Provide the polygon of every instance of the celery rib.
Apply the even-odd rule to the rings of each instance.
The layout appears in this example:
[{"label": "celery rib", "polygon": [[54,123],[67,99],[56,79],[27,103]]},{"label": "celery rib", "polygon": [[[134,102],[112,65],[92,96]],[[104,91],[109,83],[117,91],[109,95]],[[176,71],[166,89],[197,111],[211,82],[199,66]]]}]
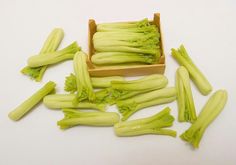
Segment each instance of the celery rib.
[{"label": "celery rib", "polygon": [[163,88],[165,89],[156,90],[142,94],[132,97],[130,99],[118,101],[117,102],[118,109],[120,113],[121,113],[123,117],[122,118],[123,121],[127,120],[130,116],[139,110],[141,110],[141,109],[155,105],[157,105],[171,102],[175,100],[176,100],[176,89],[174,88]]},{"label": "celery rib", "polygon": [[21,104],[19,106],[9,113],[9,118],[16,121],[19,120],[25,115],[37,104],[47,95],[54,90],[54,89],[56,85],[54,82],[51,81],[47,83],[40,89],[30,97]]},{"label": "celery rib", "polygon": [[55,109],[72,108],[89,109],[95,109],[101,111],[105,111],[106,105],[105,103],[100,102],[98,103],[94,102],[90,102],[86,100],[82,101],[77,104],[73,104],[73,100],[77,97],[76,96],[75,94],[52,94],[54,95],[49,95],[45,97],[44,97],[43,101],[44,105],[51,109]]},{"label": "celery rib", "polygon": [[113,112],[83,112],[73,109],[63,109],[64,115],[65,115],[63,119],[57,122],[57,125],[60,126],[61,129],[66,129],[75,126],[79,125],[98,126],[112,126],[119,121],[119,116],[117,113]]},{"label": "celery rib", "polygon": [[178,68],[176,72],[176,83],[177,95],[178,111],[179,111],[178,115],[178,119],[180,122],[184,122],[184,121],[188,122],[188,121],[193,123],[197,118],[196,115],[195,107],[194,103],[191,89],[189,76],[188,72],[184,66],[182,66]]},{"label": "celery rib", "polygon": [[129,121],[121,122],[118,123],[114,125],[115,132],[117,136],[136,136],[140,135],[151,134],[168,135],[174,137],[176,136],[176,132],[172,130],[166,129],[164,128],[172,126],[174,119],[175,118],[171,115],[170,114],[170,108],[166,107],[168,108],[166,108],[160,112],[150,117],[139,119]]},{"label": "celery rib", "polygon": [[76,104],[81,101],[84,100],[89,99],[87,100],[91,101],[95,100],[95,96],[92,85],[90,77],[88,71],[86,60],[87,56],[84,52],[80,51],[81,52],[77,52],[74,57],[74,70],[76,79],[77,89],[77,96],[74,100],[75,105]]},{"label": "celery rib", "polygon": [[76,42],[73,42],[73,43],[61,50],[52,52],[44,53],[37,55],[31,56],[28,60],[28,66],[33,67],[31,68],[37,67],[54,64],[61,62],[66,60],[73,59],[74,56],[76,52],[81,50],[79,46],[78,46]]}]

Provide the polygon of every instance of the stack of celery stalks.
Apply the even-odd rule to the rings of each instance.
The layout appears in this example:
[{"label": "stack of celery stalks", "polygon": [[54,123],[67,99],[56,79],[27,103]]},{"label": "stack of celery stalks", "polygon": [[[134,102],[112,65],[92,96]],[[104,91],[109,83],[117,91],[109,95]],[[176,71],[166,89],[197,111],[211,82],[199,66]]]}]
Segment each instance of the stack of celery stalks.
[{"label": "stack of celery stalks", "polygon": [[98,66],[117,66],[130,64],[128,65],[137,64],[150,64],[157,63],[160,57],[160,35],[159,31],[156,26],[149,23],[148,18],[138,22],[130,23],[105,23],[97,25],[97,32],[93,36],[93,44],[96,52],[91,59],[93,63]]},{"label": "stack of celery stalks", "polygon": [[[206,128],[218,115],[223,109],[227,100],[227,92],[224,90],[217,90],[209,99],[199,114],[196,114],[194,102],[194,98],[191,91],[190,79],[194,82],[196,86],[203,95],[207,95],[212,91],[212,87],[206,78],[193,62],[182,44],[179,49],[172,49],[172,57],[181,65],[176,72],[176,83],[171,87],[166,87],[168,83],[168,79],[163,75],[157,74],[148,75],[135,80],[127,80],[123,77],[119,76],[103,77],[90,77],[86,61],[88,57],[75,42],[61,50],[57,50],[63,38],[64,33],[62,29],[56,28],[51,32],[38,55],[31,56],[28,60],[28,66],[22,69],[22,73],[37,81],[41,80],[46,69],[50,65],[71,59],[73,62],[74,73],[72,73],[65,78],[65,88],[66,94],[55,94],[55,83],[50,81],[20,105],[16,109],[9,113],[9,118],[16,121],[20,119],[25,115],[37,104],[43,101],[44,105],[51,109],[60,109],[64,114],[64,118],[56,123],[62,129],[67,129],[78,125],[101,126],[113,126],[117,136],[134,136],[147,134],[168,135],[176,138],[176,131],[169,129],[173,124],[174,118],[171,114],[171,110],[168,106],[161,111],[150,117],[133,120],[128,120],[130,116],[136,112],[151,106],[169,103],[177,100],[178,106],[178,122],[192,122],[192,126],[180,135],[181,139],[187,141],[195,148],[197,148]],[[92,57],[92,62],[97,65],[105,65],[131,63],[143,63],[149,65],[159,60],[160,54],[159,38],[160,40],[159,30],[145,19],[141,21],[129,23],[114,23],[98,24],[96,33],[93,38],[94,45],[96,52]],[[113,112],[106,112],[107,106],[116,104],[119,113]],[[92,109],[97,111],[87,111],[83,109]]]}]

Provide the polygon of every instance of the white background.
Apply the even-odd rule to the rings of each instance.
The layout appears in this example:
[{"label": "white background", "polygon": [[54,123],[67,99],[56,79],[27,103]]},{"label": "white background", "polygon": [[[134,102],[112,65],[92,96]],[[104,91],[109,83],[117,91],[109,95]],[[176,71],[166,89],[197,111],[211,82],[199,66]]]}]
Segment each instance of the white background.
[{"label": "white background", "polygon": [[[93,1],[89,0],[42,0],[38,1],[28,0],[0,0],[0,78],[0,165],[75,165],[79,164],[84,165],[106,165],[110,164],[119,165],[152,165],[161,164],[222,165],[236,165],[236,111],[235,106],[236,94],[236,48],[235,44],[236,34],[236,0],[199,0],[195,1],[185,0],[172,1],[162,0],[135,0],[131,1],[125,0],[114,1],[108,0]],[[64,116],[60,111],[49,110],[42,105],[37,106],[29,115],[18,122],[11,121],[6,115],[50,79],[56,82],[58,92],[63,93],[64,77],[73,71],[72,62],[68,61],[52,67],[47,70],[42,83],[37,83],[20,74],[20,70],[26,63],[27,58],[33,54],[37,54],[50,31],[55,27],[62,27],[66,33],[61,48],[75,40],[87,51],[87,39],[88,28],[87,23],[89,18],[93,18],[100,22],[132,20],[139,20],[145,17],[152,19],[154,12],[160,12],[164,38],[165,51],[167,60],[167,66],[165,74],[169,80],[169,86],[174,86],[174,75],[178,65],[170,56],[170,49],[178,47],[183,42],[192,58],[205,74],[213,86],[215,90],[222,88],[227,89],[229,96],[228,103],[223,111],[207,130],[201,142],[199,150],[194,150],[180,139],[164,136],[151,135],[128,138],[120,138],[115,136],[112,127],[98,128],[80,126],[62,132],[55,123]],[[198,113],[209,96],[202,96],[193,85],[193,92]],[[164,106],[156,106],[139,112],[132,116],[132,119],[151,115],[161,110]],[[181,124],[175,121],[173,128],[179,135],[190,126],[185,123]],[[177,114],[176,103],[168,104],[172,109],[172,113],[176,118]],[[110,107],[108,111],[116,111],[115,107]]]}]

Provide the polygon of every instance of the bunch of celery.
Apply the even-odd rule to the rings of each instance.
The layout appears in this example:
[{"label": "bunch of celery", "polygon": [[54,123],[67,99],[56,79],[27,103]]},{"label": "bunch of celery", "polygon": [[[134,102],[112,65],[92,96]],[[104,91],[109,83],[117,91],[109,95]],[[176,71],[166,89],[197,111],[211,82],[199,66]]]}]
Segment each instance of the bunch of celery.
[{"label": "bunch of celery", "polygon": [[64,119],[61,120],[57,122],[57,125],[60,126],[61,129],[66,129],[75,126],[79,125],[98,126],[112,126],[116,123],[119,122],[119,116],[117,113],[113,112],[82,112],[78,110],[72,109],[63,109],[64,115]]},{"label": "bunch of celery", "polygon": [[167,84],[168,83],[168,79],[163,75],[158,74],[154,74],[152,75],[146,76],[142,78],[136,80],[126,81],[113,81],[111,82],[112,90],[112,96],[114,100],[123,100],[139,94],[145,93],[154,90],[164,88]]},{"label": "bunch of celery", "polygon": [[92,62],[97,65],[108,65],[130,63],[143,63],[150,64],[154,63],[158,61],[160,57],[160,45],[159,43],[160,39],[160,35],[158,29],[155,25],[151,25],[147,19],[145,19],[140,21],[131,23],[113,23],[97,24],[97,32],[93,36],[93,42],[96,53],[92,57]]},{"label": "bunch of celery", "polygon": [[186,50],[182,44],[178,50],[174,49],[172,49],[172,55],[179,63],[179,64],[184,66],[188,71],[190,75],[190,77],[196,85],[197,87],[203,95],[207,95],[208,94],[212,91],[212,87],[211,85],[202,73],[193,62],[189,56]]},{"label": "bunch of celery", "polygon": [[120,113],[121,113],[123,117],[122,118],[123,121],[126,120],[133,114],[139,110],[144,108],[156,105],[172,102],[172,101],[176,100],[176,89],[173,87],[168,87],[170,88],[165,88],[141,94],[130,98],[125,100],[117,101],[117,105]]},{"label": "bunch of celery", "polygon": [[[56,51],[60,44],[64,36],[64,34],[63,30],[59,28],[55,28],[50,34],[44,44],[40,52],[40,54],[43,54],[52,52]],[[39,81],[41,81],[45,71],[46,71],[47,65],[40,67],[35,67],[33,68],[29,66],[24,67],[21,71],[23,74],[27,75],[31,78],[38,82]]]},{"label": "bunch of celery", "polygon": [[188,142],[193,145],[194,148],[198,148],[199,146],[200,141],[205,131],[208,126],[220,113],[223,109],[227,101],[227,92],[224,90],[218,90],[212,95],[203,108],[199,115],[197,119],[188,130],[185,131],[180,137],[184,140]]},{"label": "bunch of celery", "polygon": [[178,107],[179,111],[178,116],[178,120],[181,122],[186,121],[193,122],[197,119],[195,109],[192,93],[190,83],[189,74],[185,67],[184,66],[180,66],[176,72],[176,81],[177,99]]},{"label": "bunch of celery", "polygon": [[81,101],[84,100],[88,99],[90,101],[94,101],[95,99],[95,93],[94,93],[90,77],[88,70],[87,64],[86,62],[87,56],[84,52],[80,51],[75,54],[73,62],[75,75],[77,87],[77,94],[75,100],[74,98],[74,103],[76,104]]},{"label": "bunch of celery", "polygon": [[117,136],[134,136],[148,134],[167,135],[174,137],[176,136],[176,132],[172,130],[168,129],[165,129],[165,127],[169,127],[173,125],[174,117],[170,115],[170,108],[166,107],[168,108],[166,108],[160,112],[150,117],[130,121],[120,122],[114,125],[115,132]]},{"label": "bunch of celery", "polygon": [[[120,81],[124,80],[124,78],[120,76],[112,76],[108,77],[91,77],[91,82],[93,87],[96,88],[106,88],[111,87],[111,81]],[[70,75],[66,77],[64,85],[64,90],[68,92],[73,93],[77,91],[76,77],[75,76],[72,72]]]},{"label": "bunch of celery", "polygon": [[53,82],[51,81],[47,83],[40,89],[29,98],[16,108],[8,114],[9,118],[16,121],[20,119],[25,115],[35,106],[47,95],[52,92],[55,88],[56,84]]},{"label": "bunch of celery", "polygon": [[105,111],[105,109],[106,105],[102,103],[93,103],[86,100],[84,101],[82,101],[76,104],[73,103],[73,101],[76,97],[76,95],[74,94],[51,94],[53,95],[49,95],[45,97],[44,96],[43,102],[45,106],[51,109],[55,109],[72,108],[90,109],[97,109],[95,110]]},{"label": "bunch of celery", "polygon": [[69,59],[73,59],[74,55],[78,51],[82,49],[76,44],[78,43],[74,42],[68,46],[61,50],[57,51],[56,50],[58,47],[64,35],[63,31],[62,30],[57,28],[52,31],[45,43],[42,49],[38,55],[31,56],[27,61],[28,65],[27,67],[23,68],[21,72],[24,74],[29,75],[29,76],[37,81],[41,81],[43,75],[48,65],[50,65],[58,63]]}]

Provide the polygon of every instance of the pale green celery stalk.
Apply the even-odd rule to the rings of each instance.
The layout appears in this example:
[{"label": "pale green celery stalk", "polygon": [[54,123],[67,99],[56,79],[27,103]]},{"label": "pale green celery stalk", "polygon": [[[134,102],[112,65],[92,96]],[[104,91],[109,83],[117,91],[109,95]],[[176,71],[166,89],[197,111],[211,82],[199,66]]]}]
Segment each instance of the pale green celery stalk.
[{"label": "pale green celery stalk", "polygon": [[172,126],[174,119],[175,118],[171,115],[170,114],[170,108],[166,107],[168,108],[166,108],[160,112],[150,117],[128,121],[116,123],[114,126],[115,132],[117,136],[135,136],[139,135],[152,134],[167,135],[175,137],[176,136],[176,132],[172,130],[166,129],[163,128],[167,127]]},{"label": "pale green celery stalk", "polygon": [[147,64],[138,62],[134,62],[136,63],[127,63],[119,64],[105,65],[95,65],[94,63],[94,66],[98,69],[104,69],[102,68],[111,69],[122,69],[127,68],[125,69],[129,68],[133,68],[134,69],[141,66],[147,66]]},{"label": "pale green celery stalk", "polygon": [[186,122],[188,121],[192,123],[197,119],[194,102],[193,99],[190,83],[189,74],[185,67],[184,66],[180,66],[176,72],[176,82],[177,96],[178,96],[177,100],[179,112],[178,119],[181,122]]},{"label": "pale green celery stalk", "polygon": [[[152,33],[144,35],[143,33],[139,33],[125,32],[117,31],[119,32],[96,32],[93,36],[93,40],[96,40],[104,38],[108,39],[124,41],[129,41],[133,42],[134,41],[138,41],[140,38],[143,42],[143,40],[147,40],[151,38],[153,38],[156,36]],[[125,37],[127,38],[124,38]]]},{"label": "pale green celery stalk", "polygon": [[16,108],[8,114],[9,118],[16,121],[20,119],[25,115],[36,105],[43,99],[43,97],[47,95],[55,89],[56,84],[54,82],[50,81],[47,83],[40,89],[30,97],[21,104]]},{"label": "pale green celery stalk", "polygon": [[130,91],[126,90],[122,90],[112,89],[111,92],[111,96],[113,100],[114,101],[118,101],[127,99],[138,95],[152,91],[166,87],[164,86],[154,86],[156,87],[144,90]]},{"label": "pale green celery stalk", "polygon": [[145,107],[146,107],[154,105],[167,103],[175,100],[176,98],[176,89],[173,87],[169,87],[171,88],[165,88],[149,92],[135,96],[125,100],[120,100],[116,102],[118,107],[119,112],[121,113],[123,117],[122,120],[127,120],[132,114]]},{"label": "pale green celery stalk", "polygon": [[183,133],[180,137],[184,140],[190,143],[194,148],[198,148],[199,146],[200,141],[205,131],[208,126],[220,113],[223,109],[227,101],[227,92],[224,90],[218,90],[211,96],[203,108],[198,117],[196,121],[192,124],[190,128]]},{"label": "pale green celery stalk", "polygon": [[138,122],[135,120],[128,121],[124,122],[120,122],[116,124],[116,127],[119,128],[126,126],[130,126],[135,125],[138,123],[140,124],[144,124],[150,122],[151,122],[156,119],[158,119],[166,115],[167,114],[169,114],[171,110],[169,107],[164,108],[163,110],[156,114],[150,117],[142,118],[143,119],[138,119]]},{"label": "pale green celery stalk", "polygon": [[127,105],[122,105],[124,104],[119,105],[118,103],[119,111],[122,115],[123,116],[121,120],[124,121],[126,120],[132,115],[138,111],[144,108],[149,107],[156,105],[164,104],[172,102],[175,100],[176,100],[176,96],[172,96],[174,97],[162,98],[153,99],[153,100],[141,103],[132,104],[131,106]]},{"label": "pale green celery stalk", "polygon": [[[120,31],[115,31],[111,32],[96,32],[93,36],[93,40],[101,39],[103,38],[115,40],[124,41],[132,41],[130,42],[137,41],[143,41],[153,39],[159,38],[160,37],[160,33],[156,31],[154,31],[147,33],[138,33],[134,32]],[[127,38],[124,38],[125,37]]]},{"label": "pale green celery stalk", "polygon": [[82,112],[77,110],[69,109],[63,109],[63,111],[65,115],[64,119],[61,120],[57,122],[57,125],[61,127],[61,129],[64,129],[79,125],[98,126],[112,126],[116,123],[119,122],[119,116],[117,113],[113,112]]},{"label": "pale green celery stalk", "polygon": [[150,26],[150,24],[147,18],[144,19],[140,21],[130,22],[122,22],[116,23],[118,22],[112,23],[102,23],[97,25],[97,31],[104,31],[104,29],[111,28],[123,29],[136,28],[140,28]]},{"label": "pale green celery stalk", "polygon": [[44,96],[43,102],[45,106],[51,109],[55,109],[72,108],[89,109],[95,109],[101,111],[105,111],[106,105],[102,103],[96,103],[90,102],[86,100],[86,101],[79,102],[78,104],[73,104],[73,100],[75,99],[76,95],[74,94],[51,94],[53,95],[49,95],[45,97]]},{"label": "pale green celery stalk", "polygon": [[190,75],[190,77],[196,85],[199,90],[203,95],[207,95],[208,94],[212,91],[212,87],[208,80],[206,78],[203,74],[197,67],[193,62],[189,56],[183,45],[182,44],[178,50],[172,49],[172,56],[177,60],[179,64],[184,66],[188,71]]},{"label": "pale green celery stalk", "polygon": [[134,102],[139,103],[150,101],[158,98],[167,98],[176,96],[176,91],[175,87],[166,87],[168,88],[164,88],[156,90],[155,90],[145,93],[138,95],[135,96],[125,100],[118,101],[117,103],[121,103],[125,105],[126,104],[128,105],[134,103]]},{"label": "pale green celery stalk", "polygon": [[125,81],[112,81],[111,84],[113,89],[129,91],[133,91],[144,90],[150,89],[157,88],[157,87],[162,88],[166,86],[168,82],[168,80],[164,75],[158,74],[151,74],[153,75],[146,76],[142,78],[137,80]]},{"label": "pale green celery stalk", "polygon": [[178,121],[181,122],[185,121],[185,111],[187,108],[185,107],[186,99],[184,92],[184,88],[182,80],[179,78],[176,77],[178,77],[176,72],[176,76],[175,80],[176,79],[175,85],[177,93],[177,97],[178,111]]},{"label": "pale green celery stalk", "polygon": [[[60,44],[64,36],[64,34],[63,30],[59,28],[55,28],[50,34],[44,44],[40,52],[40,54],[45,53],[56,51]],[[32,79],[33,79],[37,82],[41,81],[45,71],[46,71],[47,66],[38,67],[34,68],[32,68],[28,66],[26,66],[21,70],[21,74],[22,73],[28,76]]]},{"label": "pale green celery stalk", "polygon": [[154,63],[157,61],[156,56],[145,54],[134,53],[118,52],[101,52],[93,55],[91,59],[92,63],[98,65],[107,65],[118,64],[127,63],[138,62],[145,63],[149,64]]},{"label": "pale green celery stalk", "polygon": [[139,28],[126,28],[128,29],[121,28],[109,27],[105,27],[101,30],[98,31],[100,32],[126,32],[141,33],[150,33],[154,31],[154,32],[158,32],[158,30],[157,26],[153,25],[148,26]]},{"label": "pale green celery stalk", "polygon": [[28,66],[32,67],[36,67],[48,65],[55,64],[66,60],[73,59],[74,56],[76,52],[81,50],[81,48],[76,44],[78,43],[74,42],[73,43],[64,48],[64,49],[57,51],[52,52],[44,53],[30,57],[28,60]]},{"label": "pale green celery stalk", "polygon": [[[135,34],[129,33],[122,33],[114,32],[116,33],[111,32],[113,33],[107,36],[107,34],[98,35],[94,34],[93,41],[93,43],[95,47],[116,46],[123,46],[137,48],[151,48],[155,49],[159,48],[160,38],[158,33],[156,34],[143,34],[139,33]],[[107,33],[111,33],[109,32],[104,32]]]},{"label": "pale green celery stalk", "polygon": [[[160,39],[160,33],[156,32],[145,33],[141,33],[123,32],[119,31],[117,32],[96,32],[93,36],[93,41],[94,45],[98,45],[101,41],[101,43],[105,43],[104,39],[105,40],[115,41],[118,42],[118,41],[123,42],[122,46],[123,45],[124,46],[124,41],[125,43],[126,47],[128,43],[132,44],[132,46],[138,46],[135,44],[142,44],[146,46],[149,44],[151,45],[158,44]],[[119,44],[120,46],[120,43]]]},{"label": "pale green celery stalk", "polygon": [[81,52],[77,52],[74,57],[74,70],[76,79],[77,89],[77,96],[74,100],[73,102],[76,104],[81,101],[87,99],[90,101],[96,100],[95,99],[95,93],[94,93],[91,81],[88,70],[87,64],[86,62],[87,56],[84,52],[80,51]]},{"label": "pale green celery stalk", "polygon": [[157,46],[156,48],[137,48],[125,46],[99,46],[95,47],[95,50],[99,52],[123,52],[138,53],[149,54],[154,55],[158,57],[159,55],[159,48],[161,47]]},{"label": "pale green celery stalk", "polygon": [[[111,87],[111,81],[123,81],[124,79],[124,77],[118,76],[112,76],[108,77],[91,77],[91,82],[93,87],[96,88],[106,88]],[[77,91],[77,87],[75,75],[71,73],[70,75],[66,77],[64,85],[64,90],[68,92],[73,93]]]},{"label": "pale green celery stalk", "polygon": [[93,40],[94,42],[95,47],[108,46],[125,46],[141,48],[144,47],[153,47],[155,48],[159,42],[159,38],[155,38],[151,39],[153,38],[147,40],[143,40],[141,39],[142,40],[133,41],[121,40],[117,40],[115,37],[114,39],[107,37],[109,38],[105,38],[106,37],[102,38],[98,38]]}]

